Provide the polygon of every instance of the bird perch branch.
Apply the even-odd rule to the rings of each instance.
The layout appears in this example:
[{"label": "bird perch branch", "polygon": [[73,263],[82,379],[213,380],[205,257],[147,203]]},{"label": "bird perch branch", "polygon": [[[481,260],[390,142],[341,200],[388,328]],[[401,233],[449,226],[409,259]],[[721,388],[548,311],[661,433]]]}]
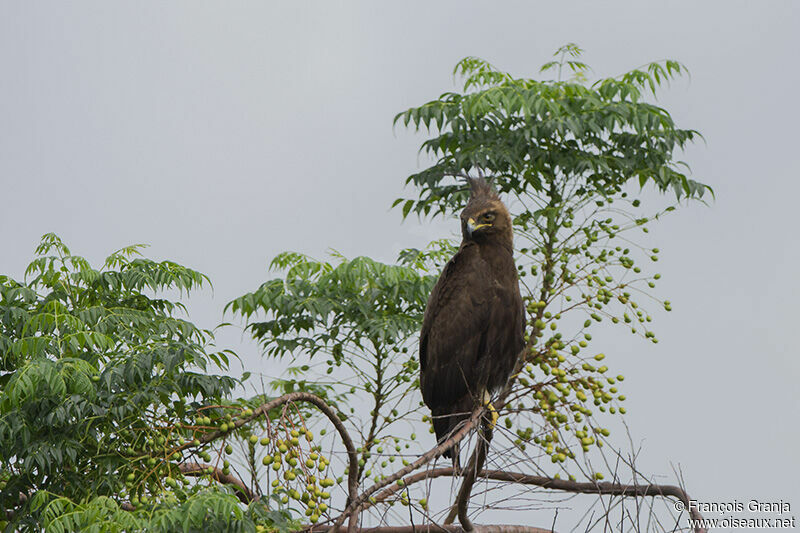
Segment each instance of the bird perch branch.
[{"label": "bird perch branch", "polygon": [[[498,470],[481,470],[477,477],[499,481],[505,481],[519,484],[539,486],[543,488],[574,493],[639,497],[672,497],[682,501],[691,514],[692,519],[702,519],[702,515],[693,507],[689,505],[689,495],[680,487],[673,485],[661,485],[655,484],[641,485],[625,484],[606,482],[579,482]],[[375,496],[373,505],[386,500],[394,494],[412,484],[422,481],[442,477],[460,475],[450,467],[444,467],[418,473],[404,477],[402,485],[396,483],[385,489]],[[698,533],[704,530],[696,529]]]},{"label": "bird perch branch", "polygon": [[345,510],[328,530],[329,533],[337,533],[346,516],[350,516],[348,533],[353,533],[358,513],[363,505],[368,501],[371,495],[440,456],[446,451],[465,438],[483,416],[485,409],[482,407],[475,410],[470,418],[450,438],[428,451],[412,463],[399,470],[368,488],[356,498],[350,500],[349,504]]}]

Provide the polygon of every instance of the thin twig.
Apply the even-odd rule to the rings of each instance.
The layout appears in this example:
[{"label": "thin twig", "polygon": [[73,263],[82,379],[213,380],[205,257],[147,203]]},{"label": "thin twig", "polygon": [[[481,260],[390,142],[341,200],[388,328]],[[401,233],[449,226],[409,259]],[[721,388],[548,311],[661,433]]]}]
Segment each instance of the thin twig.
[{"label": "thin twig", "polygon": [[222,469],[220,469],[208,464],[192,462],[179,464],[179,469],[184,475],[195,476],[205,475],[210,467],[212,469],[210,474],[212,478],[220,483],[233,485],[237,488],[236,495],[242,503],[248,504],[257,499],[257,496],[246,486],[242,480],[235,476],[223,473]]}]

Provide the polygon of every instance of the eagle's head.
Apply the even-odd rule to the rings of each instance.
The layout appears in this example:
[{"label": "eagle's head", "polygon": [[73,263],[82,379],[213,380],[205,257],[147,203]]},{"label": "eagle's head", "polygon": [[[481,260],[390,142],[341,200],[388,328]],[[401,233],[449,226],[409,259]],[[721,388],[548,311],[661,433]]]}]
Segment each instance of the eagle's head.
[{"label": "eagle's head", "polygon": [[465,241],[475,241],[479,243],[491,241],[495,241],[506,245],[511,249],[513,237],[512,225],[510,215],[494,189],[483,178],[468,178],[471,191],[470,199],[461,214],[462,235]]}]

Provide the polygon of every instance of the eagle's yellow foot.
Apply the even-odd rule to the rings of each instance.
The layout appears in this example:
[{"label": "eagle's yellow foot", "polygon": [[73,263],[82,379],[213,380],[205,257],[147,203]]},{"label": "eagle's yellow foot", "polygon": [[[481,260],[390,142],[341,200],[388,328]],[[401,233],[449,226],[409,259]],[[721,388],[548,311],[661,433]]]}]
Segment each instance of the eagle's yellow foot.
[{"label": "eagle's yellow foot", "polygon": [[494,429],[499,418],[499,414],[493,406],[491,402],[487,402],[485,405],[488,410],[489,410],[491,419],[490,425],[490,429]]},{"label": "eagle's yellow foot", "polygon": [[483,398],[483,404],[489,412],[491,420],[489,428],[494,429],[496,425],[499,415],[494,407],[491,402],[491,397],[488,392],[484,391]]}]

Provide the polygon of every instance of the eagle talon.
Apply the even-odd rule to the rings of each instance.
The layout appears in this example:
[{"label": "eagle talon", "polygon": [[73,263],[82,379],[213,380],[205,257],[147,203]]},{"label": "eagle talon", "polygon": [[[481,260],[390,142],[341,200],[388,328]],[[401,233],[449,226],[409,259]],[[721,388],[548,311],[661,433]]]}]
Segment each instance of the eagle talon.
[{"label": "eagle talon", "polygon": [[485,402],[485,406],[489,412],[490,416],[490,429],[494,429],[496,425],[499,418],[499,414],[490,401]]}]

